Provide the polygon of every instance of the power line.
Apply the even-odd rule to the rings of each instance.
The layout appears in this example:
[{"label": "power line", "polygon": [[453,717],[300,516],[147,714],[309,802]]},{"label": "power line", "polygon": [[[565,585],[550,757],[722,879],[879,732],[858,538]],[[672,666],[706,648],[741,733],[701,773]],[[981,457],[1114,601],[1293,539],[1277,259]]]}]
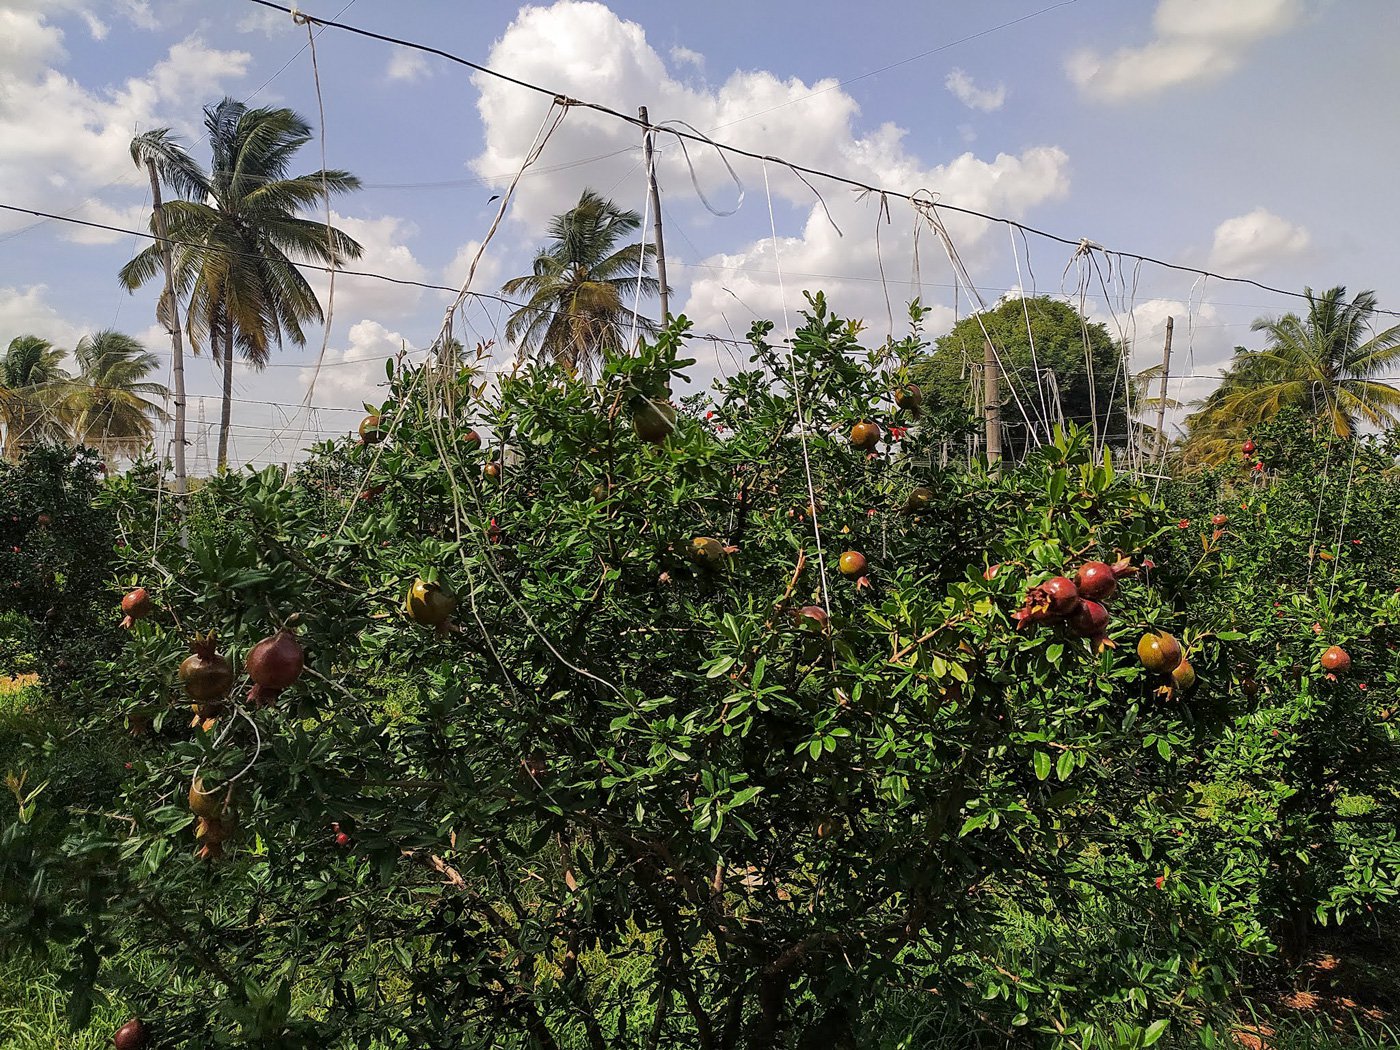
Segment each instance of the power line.
[{"label": "power line", "polygon": [[[264,90],[302,54],[307,50],[309,44],[304,44],[285,63],[261,84],[242,100],[245,104]],[[95,189],[91,195],[70,210],[79,210],[102,201],[97,195],[113,186],[125,183],[132,184],[132,176],[128,175],[110,181]],[[47,219],[36,222],[0,238],[0,244],[6,243],[44,224]],[[337,19],[353,6],[357,0],[350,0],[336,14]],[[208,132],[196,142],[203,142]]]},{"label": "power line", "polygon": [[[1111,250],[1086,238],[1070,238],[1005,217],[917,196],[906,192],[875,186],[858,179],[796,163],[780,157],[758,153],[674,127],[653,125],[651,129],[737,156],[780,165],[794,172],[814,176],[862,191],[908,202],[917,209],[939,209],[1018,229],[1025,233],[1073,248],[1080,253],[1091,253],[1095,250],[1118,257],[1120,261],[1127,259],[1202,278],[1252,286],[1273,294],[1305,300],[1309,297],[1304,293],[1265,284],[1250,278],[1230,276],[1133,252]],[[563,93],[526,81],[441,49],[372,31],[356,26],[299,12],[269,0],[249,0],[254,4],[290,14],[296,13],[308,22],[436,56],[486,75],[548,97],[560,106],[575,106],[605,114],[635,127],[645,129],[640,119],[598,103],[575,99]],[[1400,317],[1400,311],[1378,310],[1374,313]]]},{"label": "power line", "polygon": [[[0,203],[0,210],[4,210],[107,231],[141,237],[151,240],[239,257],[258,259],[258,254],[221,246],[214,246],[168,237],[163,238],[155,234],[4,203]],[[376,272],[335,268],[299,261],[296,266],[305,269],[342,276],[353,276],[374,279],[398,285],[445,292],[455,295],[461,294],[461,290],[448,286],[394,277]],[[489,300],[517,308],[534,308],[529,305],[492,294],[472,291],[464,293],[470,297]],[[726,339],[717,335],[696,333],[698,338],[747,345],[746,341]],[[346,361],[339,364],[355,363]],[[292,367],[310,367],[298,365]]]}]

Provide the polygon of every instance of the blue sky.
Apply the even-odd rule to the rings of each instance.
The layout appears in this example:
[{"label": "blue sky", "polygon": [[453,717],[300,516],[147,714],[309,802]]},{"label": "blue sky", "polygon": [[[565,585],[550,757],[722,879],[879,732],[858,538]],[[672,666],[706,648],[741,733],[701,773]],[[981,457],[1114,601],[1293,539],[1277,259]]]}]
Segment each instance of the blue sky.
[{"label": "blue sky", "polygon": [[[343,21],[433,45],[580,99],[689,122],[717,139],[906,193],[924,187],[946,202],[1012,217],[1072,238],[1286,286],[1375,288],[1383,306],[1400,309],[1400,270],[1390,243],[1400,225],[1400,202],[1392,190],[1400,100],[1400,11],[1391,0],[989,0],[980,4],[805,2],[470,4],[354,0]],[[0,0],[0,202],[133,227],[146,224],[146,187],[124,152],[133,132],[171,124],[203,160],[199,108],[225,95],[292,107],[319,123],[305,27],[241,0]],[[336,203],[336,220],[367,245],[361,269],[459,287],[496,210],[488,201],[520,166],[549,100],[436,59],[329,29],[317,39],[329,164],[357,172],[367,188]],[[774,164],[734,163],[746,193],[738,213],[718,218],[700,203],[675,140],[663,138],[658,162],[674,301],[704,333],[742,334],[752,319],[794,313],[804,289],[824,288],[837,311],[865,318],[876,341],[915,292],[914,211],[894,201],[876,247],[877,201],[816,181],[839,236],[808,188]],[[948,232],[986,300],[1020,285],[1078,298],[1082,283],[1092,315],[1133,340],[1137,368],[1157,360],[1165,316],[1175,315],[1180,380],[1172,394],[1198,397],[1255,317],[1294,309],[1297,303],[1250,287],[1194,280],[1150,266],[1112,276],[1108,298],[1064,244],[1011,238],[1006,226],[948,217]],[[301,438],[350,430],[392,352],[430,344],[450,296],[341,277],[314,413],[298,415],[322,333],[260,374],[236,370],[234,456],[260,464],[285,459]],[[168,358],[168,343],[152,323],[155,287],[128,296],[113,275],[133,250],[133,239],[0,214],[0,339],[31,331],[70,347],[82,333],[116,324]],[[590,186],[641,212],[645,185],[635,128],[575,108],[550,139],[485,253],[473,288],[488,293],[526,266],[546,221]],[[925,228],[916,268],[936,335],[954,319],[951,265]],[[691,149],[696,180],[717,208],[729,209],[736,191],[712,152]],[[468,338],[501,339],[500,308],[472,305],[463,318]],[[206,359],[189,366],[190,389],[216,419],[218,377]],[[701,381],[735,362],[700,345]],[[325,0],[306,9],[334,19],[347,0]],[[304,151],[304,170],[319,166],[319,142]]]}]

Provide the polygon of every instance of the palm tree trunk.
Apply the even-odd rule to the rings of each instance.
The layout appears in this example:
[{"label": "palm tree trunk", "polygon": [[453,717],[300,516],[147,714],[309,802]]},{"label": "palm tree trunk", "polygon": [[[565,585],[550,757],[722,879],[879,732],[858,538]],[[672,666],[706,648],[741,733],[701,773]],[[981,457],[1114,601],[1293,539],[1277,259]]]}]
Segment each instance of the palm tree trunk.
[{"label": "palm tree trunk", "polygon": [[224,321],[223,374],[223,382],[221,416],[218,447],[218,469],[221,471],[227,468],[227,459],[231,406],[233,355],[233,327],[231,321],[226,317]]},{"label": "palm tree trunk", "polygon": [[183,494],[186,490],[186,404],[183,363],[183,346],[178,303],[175,295],[171,246],[168,240],[162,205],[161,192],[155,159],[147,159],[147,165],[152,191],[154,232],[160,239],[164,275],[163,310],[158,310],[159,318],[170,333],[172,348],[172,374],[174,390],[174,421],[173,454],[176,494]]}]

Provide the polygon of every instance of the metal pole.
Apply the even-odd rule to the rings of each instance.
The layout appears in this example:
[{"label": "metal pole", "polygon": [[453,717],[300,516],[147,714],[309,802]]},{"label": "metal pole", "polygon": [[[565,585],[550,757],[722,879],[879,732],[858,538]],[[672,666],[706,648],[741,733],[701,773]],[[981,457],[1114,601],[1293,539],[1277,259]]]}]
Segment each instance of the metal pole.
[{"label": "metal pole", "polygon": [[1156,425],[1157,433],[1154,445],[1154,459],[1159,459],[1165,445],[1164,420],[1166,406],[1174,320],[1170,315],[1166,322],[1163,364],[1160,382],[1160,391]]},{"label": "metal pole", "polygon": [[644,152],[652,211],[654,216],[654,240],[658,281],[660,285],[661,316],[663,324],[670,318],[669,300],[660,198],[653,160],[653,137],[646,105],[639,108],[639,116],[644,126]]},{"label": "metal pole", "polygon": [[995,471],[1000,463],[1002,456],[1000,413],[999,374],[995,351],[991,339],[984,339],[983,377],[984,381],[984,412],[986,435],[986,449],[989,468]]}]

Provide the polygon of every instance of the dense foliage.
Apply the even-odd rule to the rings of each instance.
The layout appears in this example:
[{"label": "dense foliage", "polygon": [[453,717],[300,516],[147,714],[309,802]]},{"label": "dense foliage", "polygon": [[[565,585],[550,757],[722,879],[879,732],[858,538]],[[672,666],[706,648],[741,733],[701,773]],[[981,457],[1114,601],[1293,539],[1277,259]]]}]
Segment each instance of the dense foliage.
[{"label": "dense foliage", "polygon": [[[1395,724],[1386,720],[1400,668],[1379,629],[1400,612],[1384,553],[1396,505],[1389,448],[1307,440],[1283,423],[1258,438],[1266,470],[1234,467],[1157,502],[1074,430],[1000,474],[938,465],[953,419],[896,408],[891,397],[925,349],[917,336],[869,354],[817,296],[788,349],[755,326],[752,367],[670,412],[663,399],[685,370],[683,320],[635,356],[607,355],[596,382],[533,367],[487,393],[470,370],[390,369],[389,394],[359,441],[326,444],[289,483],[276,471],[219,476],[177,508],[140,472],[111,482],[101,499],[123,565],[87,593],[106,608],[89,629],[111,651],[87,658],[74,746],[105,747],[123,766],[80,805],[18,791],[0,849],[6,939],[67,945],[79,1022],[94,984],[125,998],[167,1046],[775,1047],[928,1045],[939,1026],[968,1033],[969,1045],[1223,1045],[1227,1001],[1279,953],[1297,954],[1318,922],[1345,923],[1388,907],[1397,889]],[[282,693],[191,706],[178,674],[194,635],[209,633],[233,664],[286,624],[306,649],[306,670]],[[1067,621],[1017,624],[1028,590],[1093,558],[1120,566],[1105,645]],[[1169,688],[1134,653],[1147,629],[1180,637],[1199,683]],[[122,633],[114,582],[145,585],[155,609]],[[1351,652],[1352,670],[1324,674],[1318,659],[1333,642]],[[849,440],[857,423],[877,423],[884,439],[868,453]],[[842,572],[845,551],[864,554],[864,571]],[[42,769],[47,740],[19,759]],[[1351,545],[1359,522],[1378,535]]]},{"label": "dense foliage", "polygon": [[1124,390],[1122,356],[1105,325],[1088,320],[1070,304],[1046,295],[1007,298],[992,308],[960,319],[913,367],[913,376],[939,403],[973,406],[982,404],[982,367],[985,343],[990,337],[1000,369],[1003,443],[1008,454],[1018,459],[1024,455],[1028,442],[1026,418],[1043,427],[1042,420],[1096,431],[1096,440],[1123,445],[1128,435],[1125,408],[1130,392]]}]

